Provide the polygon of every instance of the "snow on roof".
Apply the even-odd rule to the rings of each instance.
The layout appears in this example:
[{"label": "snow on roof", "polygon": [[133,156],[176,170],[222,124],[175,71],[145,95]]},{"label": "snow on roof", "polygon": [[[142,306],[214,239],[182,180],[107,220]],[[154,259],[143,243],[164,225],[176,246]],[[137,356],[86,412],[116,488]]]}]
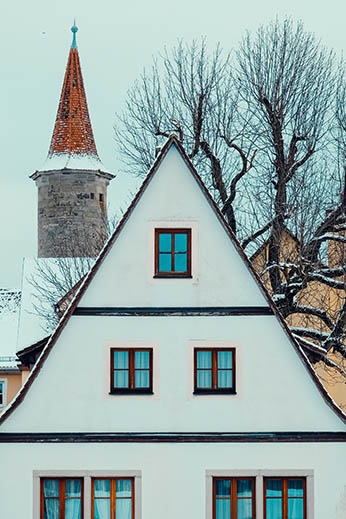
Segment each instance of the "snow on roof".
[{"label": "snow on roof", "polygon": [[21,295],[20,290],[16,289],[0,288],[0,368],[11,368],[16,367],[15,357],[17,337],[18,323]]},{"label": "snow on roof", "polygon": [[100,171],[110,174],[113,174],[106,169],[101,161],[97,155],[89,154],[81,154],[59,153],[54,153],[53,155],[47,158],[43,165],[38,171],[45,171],[66,169],[70,169]]}]

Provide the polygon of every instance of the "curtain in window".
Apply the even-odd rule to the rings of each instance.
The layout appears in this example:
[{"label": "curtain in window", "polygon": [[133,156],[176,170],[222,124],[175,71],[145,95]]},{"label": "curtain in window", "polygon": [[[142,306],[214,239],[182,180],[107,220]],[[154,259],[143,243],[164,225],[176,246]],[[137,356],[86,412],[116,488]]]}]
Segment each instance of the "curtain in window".
[{"label": "curtain in window", "polygon": [[208,388],[212,386],[212,351],[197,351],[197,388]]},{"label": "curtain in window", "polygon": [[110,519],[110,480],[94,480],[94,501],[95,519]]},{"label": "curtain in window", "polygon": [[116,480],[116,519],[132,519],[132,484],[132,480]]},{"label": "curtain in window", "polygon": [[287,494],[288,498],[287,509],[288,519],[304,519],[304,493],[303,480],[287,480]]},{"label": "curtain in window", "polygon": [[81,519],[81,480],[66,480],[65,487],[65,519]]},{"label": "curtain in window", "polygon": [[150,385],[149,374],[149,370],[150,356],[149,351],[135,351],[135,388],[148,388]]},{"label": "curtain in window", "polygon": [[45,496],[44,505],[44,519],[59,519],[59,480],[44,480],[44,498]]},{"label": "curtain in window", "polygon": [[243,480],[239,479],[241,480],[237,480],[237,519],[252,519],[252,480]]}]

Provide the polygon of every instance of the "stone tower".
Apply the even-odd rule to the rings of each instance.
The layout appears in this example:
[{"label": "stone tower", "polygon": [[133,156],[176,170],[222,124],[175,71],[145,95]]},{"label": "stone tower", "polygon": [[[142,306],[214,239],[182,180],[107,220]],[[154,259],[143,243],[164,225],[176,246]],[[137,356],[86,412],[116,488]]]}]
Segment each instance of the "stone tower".
[{"label": "stone tower", "polygon": [[30,177],[35,181],[38,189],[38,257],[84,257],[97,255],[104,243],[106,237],[107,217],[106,209],[108,184],[115,176],[105,170],[97,152],[90,120],[76,41],[77,28],[74,24],[71,29],[73,36],[52,138],[47,159],[43,167]]}]

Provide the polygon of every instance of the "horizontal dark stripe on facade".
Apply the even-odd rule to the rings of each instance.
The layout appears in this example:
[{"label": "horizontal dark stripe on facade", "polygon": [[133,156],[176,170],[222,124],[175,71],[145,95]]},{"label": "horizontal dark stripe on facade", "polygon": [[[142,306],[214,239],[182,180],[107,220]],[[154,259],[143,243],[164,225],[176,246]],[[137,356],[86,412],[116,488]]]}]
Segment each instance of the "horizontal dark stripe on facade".
[{"label": "horizontal dark stripe on facade", "polygon": [[186,433],[140,433],[136,432],[106,433],[75,432],[25,433],[0,433],[0,443],[114,443],[262,443],[321,442],[346,442],[346,432],[328,432],[324,431],[320,432],[293,432],[246,432],[242,433],[236,432],[226,433],[196,433],[192,432]]},{"label": "horizontal dark stripe on facade", "polygon": [[237,316],[254,315],[274,315],[272,308],[265,306],[254,306],[252,307],[238,306],[236,307],[78,307],[74,310],[73,315],[82,315],[95,316],[99,315],[104,316],[224,316],[233,315]]}]

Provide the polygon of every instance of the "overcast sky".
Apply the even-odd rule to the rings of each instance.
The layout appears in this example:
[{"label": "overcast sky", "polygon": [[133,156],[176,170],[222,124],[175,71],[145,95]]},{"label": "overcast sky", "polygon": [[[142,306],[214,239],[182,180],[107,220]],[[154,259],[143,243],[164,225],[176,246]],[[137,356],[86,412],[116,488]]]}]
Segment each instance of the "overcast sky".
[{"label": "overcast sky", "polygon": [[[72,35],[70,29],[75,16],[79,28],[77,40],[91,118],[99,155],[106,168],[118,173],[119,161],[114,150],[113,129],[116,113],[123,109],[127,89],[135,80],[145,66],[150,66],[152,58],[165,46],[172,47],[179,38],[190,39],[206,36],[211,47],[219,40],[225,49],[235,48],[246,29],[253,31],[262,23],[266,23],[278,16],[288,15],[303,21],[307,30],[312,31],[328,46],[340,53],[345,50],[346,0],[330,0],[326,2],[315,0],[291,0],[286,2],[270,0],[212,0],[176,0],[172,2],[152,0],[134,0],[123,2],[100,0],[91,2],[87,0],[33,0],[29,2],[19,0],[3,3],[0,37],[2,53],[0,94],[1,134],[1,226],[0,287],[19,287],[22,256],[35,256],[37,245],[37,196],[35,183],[27,177],[41,167],[46,157],[52,133]],[[109,200],[114,209],[125,196],[127,179],[120,176],[109,189]],[[128,184],[134,188],[130,178]]]}]

